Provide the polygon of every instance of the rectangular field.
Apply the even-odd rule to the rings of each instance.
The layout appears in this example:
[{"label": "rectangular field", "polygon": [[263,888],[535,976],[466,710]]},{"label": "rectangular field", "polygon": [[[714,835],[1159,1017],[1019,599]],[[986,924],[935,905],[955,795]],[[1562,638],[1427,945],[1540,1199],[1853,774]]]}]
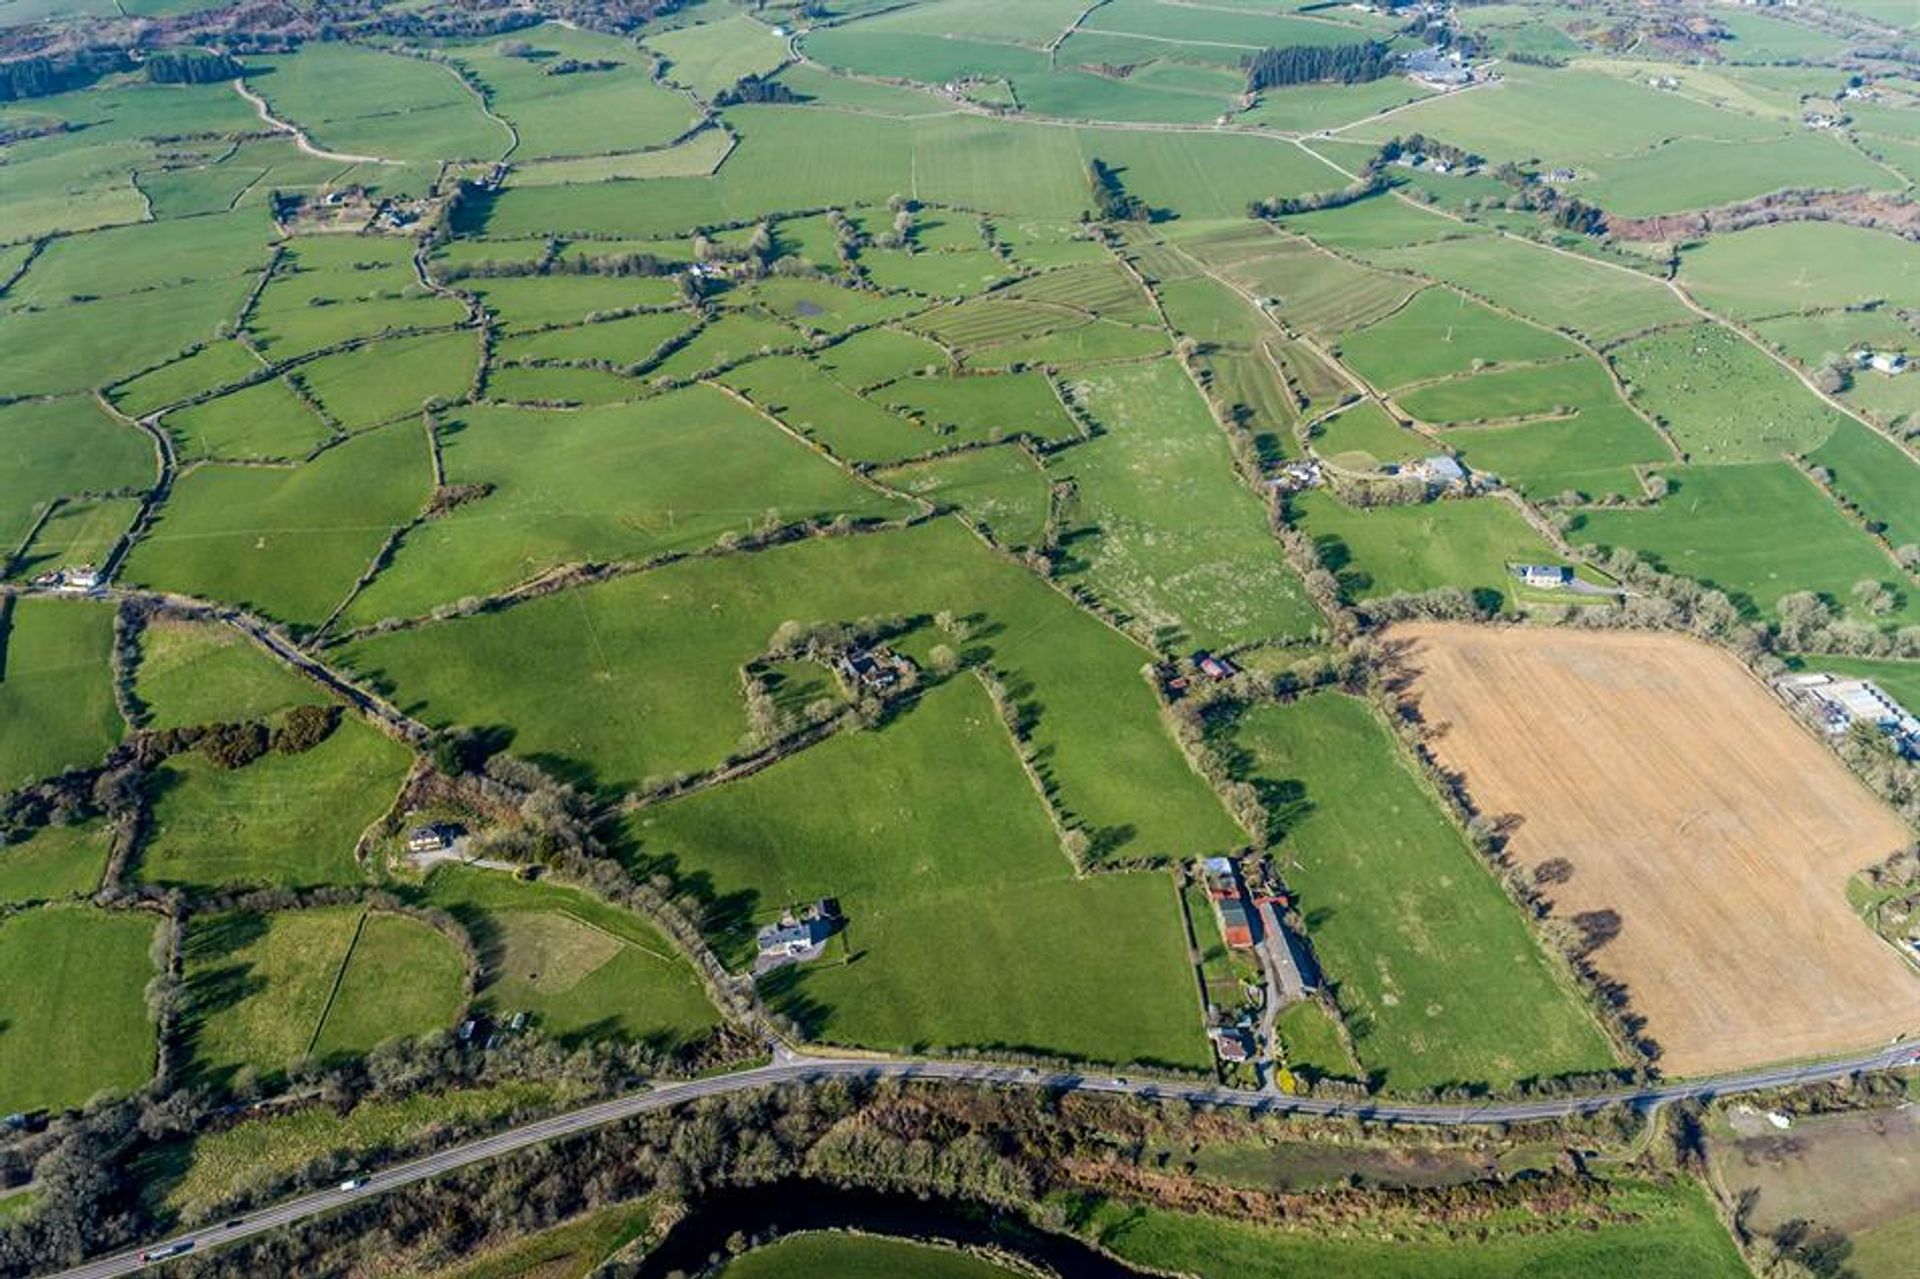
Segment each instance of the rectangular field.
[{"label": "rectangular field", "polygon": [[1920,1026],[1920,979],[1851,914],[1844,892],[1848,875],[1912,840],[1911,831],[1868,793],[1732,659],[1709,646],[1667,635],[1483,629],[1420,623],[1389,632],[1417,673],[1414,691],[1441,765],[1462,775],[1479,810],[1493,819],[1518,817],[1509,848],[1517,865],[1534,871],[1551,863],[1553,914],[1605,936],[1593,954],[1600,971],[1620,981],[1661,1052],[1658,1065],[1669,1076],[1697,1075],[1868,1046]]}]

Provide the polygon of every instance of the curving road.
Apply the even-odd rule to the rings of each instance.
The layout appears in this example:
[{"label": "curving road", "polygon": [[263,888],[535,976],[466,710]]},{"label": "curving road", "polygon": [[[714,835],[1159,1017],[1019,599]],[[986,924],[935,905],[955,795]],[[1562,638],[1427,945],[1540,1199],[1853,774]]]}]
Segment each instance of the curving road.
[{"label": "curving road", "polygon": [[1914,1044],[1902,1044],[1844,1060],[1767,1068],[1712,1078],[1651,1084],[1641,1088],[1532,1100],[1440,1105],[1293,1097],[1275,1092],[1240,1091],[1190,1083],[957,1062],[878,1060],[804,1056],[780,1050],[769,1065],[655,1087],[533,1122],[372,1173],[351,1189],[337,1187],[296,1197],[257,1212],[63,1271],[63,1279],[92,1279],[131,1274],[172,1255],[224,1245],[296,1223],[340,1207],[536,1145],[691,1101],[775,1085],[855,1078],[910,1080],[1132,1095],[1144,1098],[1239,1108],[1256,1114],[1338,1116],[1444,1126],[1551,1119],[1590,1114],[1620,1103],[1646,1112],[1671,1101],[1708,1098],[1828,1080],[1915,1064],[1920,1055]]}]

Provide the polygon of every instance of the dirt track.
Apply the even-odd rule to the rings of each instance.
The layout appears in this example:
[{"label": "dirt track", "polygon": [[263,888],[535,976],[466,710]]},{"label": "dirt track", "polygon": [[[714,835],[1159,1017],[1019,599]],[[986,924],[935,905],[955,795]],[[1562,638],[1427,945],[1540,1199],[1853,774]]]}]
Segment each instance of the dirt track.
[{"label": "dirt track", "polygon": [[1492,818],[1518,814],[1510,851],[1523,867],[1565,858],[1571,877],[1547,888],[1558,916],[1613,910],[1620,930],[1594,953],[1598,968],[1628,985],[1632,1005],[1663,1050],[1659,1065],[1668,1075],[1690,1075],[1872,1045],[1920,1028],[1920,976],[1852,914],[1843,895],[1848,876],[1912,839],[1906,826],[1860,784],[1728,654],[1678,636],[1417,624],[1389,632],[1419,673],[1414,688],[1441,764],[1463,775],[1478,809]]}]

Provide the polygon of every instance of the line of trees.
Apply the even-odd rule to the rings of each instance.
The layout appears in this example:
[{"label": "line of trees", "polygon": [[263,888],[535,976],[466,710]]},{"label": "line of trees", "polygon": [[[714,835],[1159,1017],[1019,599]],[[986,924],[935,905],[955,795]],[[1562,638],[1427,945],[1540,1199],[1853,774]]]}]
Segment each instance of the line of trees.
[{"label": "line of trees", "polygon": [[118,49],[84,48],[58,54],[37,55],[0,63],[0,102],[45,96],[84,87],[109,74],[131,70],[134,64],[126,51]]},{"label": "line of trees", "polygon": [[1325,46],[1269,47],[1245,59],[1248,91],[1258,92],[1271,87],[1328,82],[1350,84],[1376,80],[1391,74],[1396,58],[1385,43],[1367,40],[1361,43]]},{"label": "line of trees", "polygon": [[242,69],[238,61],[226,54],[194,49],[161,50],[150,54],[144,63],[147,75],[152,82],[166,84],[209,84],[233,79],[241,74]]}]

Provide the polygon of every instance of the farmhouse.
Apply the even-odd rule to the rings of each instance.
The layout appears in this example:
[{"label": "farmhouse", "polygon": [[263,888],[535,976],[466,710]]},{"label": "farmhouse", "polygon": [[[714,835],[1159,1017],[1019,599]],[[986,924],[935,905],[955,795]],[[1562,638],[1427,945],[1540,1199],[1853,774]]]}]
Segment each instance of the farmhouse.
[{"label": "farmhouse", "polygon": [[815,958],[841,923],[838,904],[831,899],[823,899],[796,913],[790,912],[775,923],[761,928],[757,934],[758,958],[755,969],[762,971],[788,963]]},{"label": "farmhouse", "polygon": [[1237,1026],[1217,1026],[1209,1029],[1208,1034],[1219,1060],[1228,1063],[1238,1063],[1250,1060],[1253,1052],[1251,1037],[1244,1028]]},{"label": "farmhouse", "polygon": [[835,661],[835,668],[849,687],[853,691],[884,692],[892,688],[912,669],[907,660],[882,647],[856,649],[843,654]]},{"label": "farmhouse", "polygon": [[1555,590],[1570,585],[1574,579],[1574,572],[1571,566],[1540,564],[1517,564],[1510,566],[1512,574],[1525,585],[1538,589]]},{"label": "farmhouse", "polygon": [[407,838],[407,850],[411,853],[430,853],[444,851],[451,848],[460,832],[457,828],[444,824],[434,823],[415,828]]},{"label": "farmhouse", "polygon": [[1909,366],[1905,353],[1874,351],[1867,348],[1852,353],[1857,366],[1867,368],[1886,375],[1894,376],[1904,373]]}]

